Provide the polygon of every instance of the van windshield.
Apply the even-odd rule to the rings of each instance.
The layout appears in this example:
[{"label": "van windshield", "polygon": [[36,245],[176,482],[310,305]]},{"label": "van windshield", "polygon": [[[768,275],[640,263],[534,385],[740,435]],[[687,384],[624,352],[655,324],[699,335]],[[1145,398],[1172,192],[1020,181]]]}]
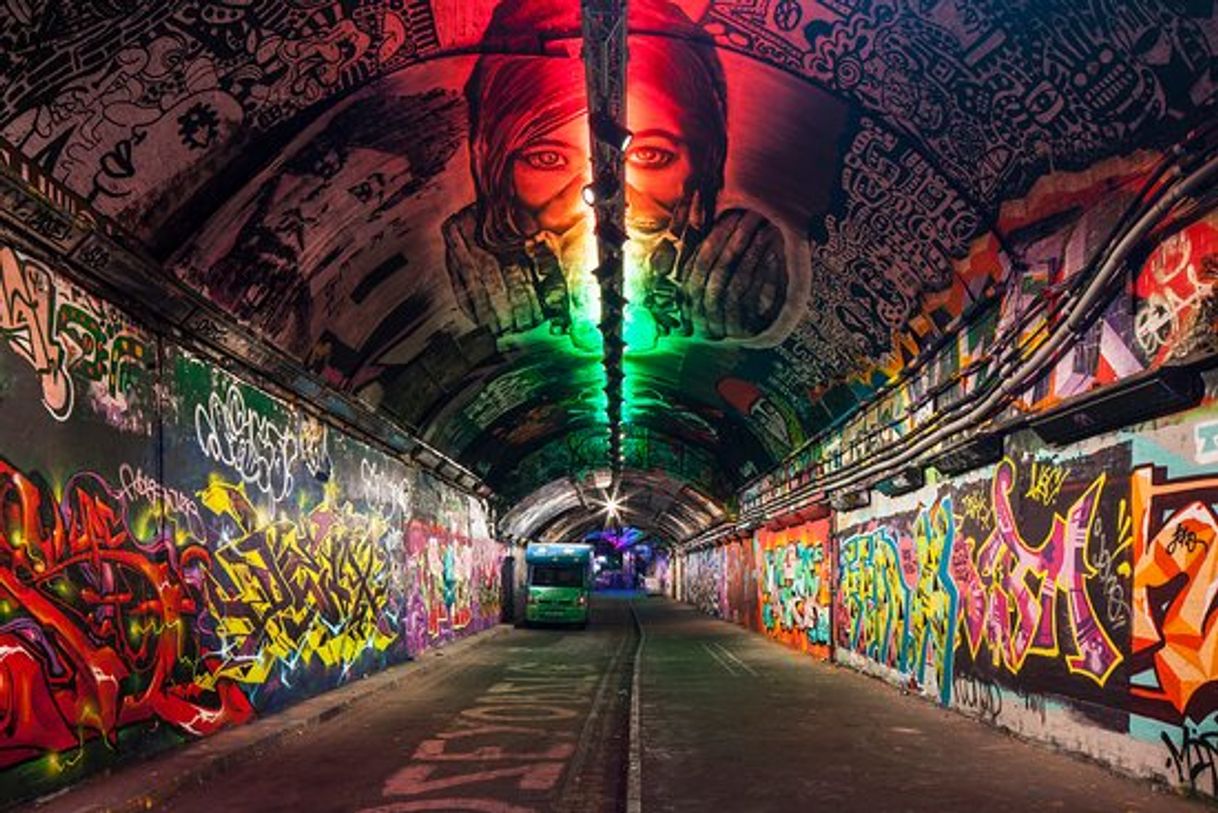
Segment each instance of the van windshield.
[{"label": "van windshield", "polygon": [[549,565],[536,565],[533,567],[531,584],[535,586],[548,587],[584,587],[584,568],[577,566]]}]

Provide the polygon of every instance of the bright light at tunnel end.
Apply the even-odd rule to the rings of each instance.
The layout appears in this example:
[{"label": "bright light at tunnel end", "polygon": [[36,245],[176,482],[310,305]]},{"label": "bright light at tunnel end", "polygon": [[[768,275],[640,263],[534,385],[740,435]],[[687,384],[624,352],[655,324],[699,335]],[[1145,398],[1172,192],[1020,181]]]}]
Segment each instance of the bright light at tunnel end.
[{"label": "bright light at tunnel end", "polygon": [[612,519],[617,520],[620,516],[621,503],[616,493],[607,498],[603,507],[603,512]]}]

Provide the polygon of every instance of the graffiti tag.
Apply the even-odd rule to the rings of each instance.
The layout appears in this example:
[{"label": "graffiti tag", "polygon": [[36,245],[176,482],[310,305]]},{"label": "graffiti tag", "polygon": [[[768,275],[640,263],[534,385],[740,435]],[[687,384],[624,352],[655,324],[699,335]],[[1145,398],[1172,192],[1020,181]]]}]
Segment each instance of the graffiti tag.
[{"label": "graffiti tag", "polygon": [[255,486],[275,502],[285,499],[293,489],[292,467],[299,455],[299,443],[295,435],[276,426],[272,420],[247,407],[241,387],[235,383],[230,383],[224,395],[212,391],[206,406],[198,404],[195,412],[196,434],[199,447],[206,456],[235,470],[245,482]]}]

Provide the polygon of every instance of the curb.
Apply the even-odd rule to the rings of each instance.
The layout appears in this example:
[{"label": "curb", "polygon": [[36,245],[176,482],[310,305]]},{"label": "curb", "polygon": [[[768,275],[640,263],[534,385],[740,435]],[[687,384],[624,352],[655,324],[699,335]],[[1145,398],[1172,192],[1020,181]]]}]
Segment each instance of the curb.
[{"label": "curb", "polygon": [[[327,691],[254,722],[126,764],[88,778],[77,784],[29,802],[34,809],[42,810],[51,808],[92,813],[135,813],[148,810],[167,801],[189,784],[199,785],[236,763],[329,721],[374,696],[434,671],[448,654],[455,655],[502,636],[514,629],[510,624],[499,623],[493,627],[437,648],[429,648],[416,658],[370,675],[355,683]],[[82,801],[78,806],[73,806],[73,795],[78,791],[82,794],[131,771],[146,771],[160,763],[165,766],[171,760],[187,764],[184,770],[171,770],[159,781],[144,786],[140,793],[116,803]],[[266,723],[266,732],[258,732],[252,727]],[[316,709],[306,708],[312,703],[318,704]]]},{"label": "curb", "polygon": [[630,611],[638,636],[634,657],[631,687],[630,713],[629,717],[627,794],[626,813],[642,813],[642,779],[641,702],[641,671],[642,653],[646,638],[646,634],[635,608],[633,599],[630,603]]}]

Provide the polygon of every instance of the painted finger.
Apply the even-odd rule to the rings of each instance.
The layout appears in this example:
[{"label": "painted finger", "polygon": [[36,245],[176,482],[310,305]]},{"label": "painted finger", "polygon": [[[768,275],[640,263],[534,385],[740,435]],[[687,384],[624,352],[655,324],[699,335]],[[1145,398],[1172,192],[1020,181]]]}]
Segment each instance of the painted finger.
[{"label": "painted finger", "polygon": [[787,279],[783,241],[778,229],[766,223],[759,231],[742,259],[742,266],[738,274],[748,278],[738,305],[738,323],[741,336],[751,336],[762,332],[773,323],[785,302]]},{"label": "painted finger", "polygon": [[721,339],[733,334],[739,335],[739,329],[729,330],[729,321],[737,321],[734,313],[729,317],[726,296],[728,287],[737,276],[748,275],[756,272],[758,233],[767,222],[760,214],[750,211],[733,210],[725,214],[715,228],[728,237],[716,260],[715,266],[708,278],[707,285],[703,295],[708,331],[711,338]]},{"label": "painted finger", "polygon": [[686,275],[682,286],[689,304],[689,312],[694,331],[707,332],[707,318],[705,291],[710,276],[725,246],[734,221],[721,219],[696,248],[689,264],[689,271]]}]

